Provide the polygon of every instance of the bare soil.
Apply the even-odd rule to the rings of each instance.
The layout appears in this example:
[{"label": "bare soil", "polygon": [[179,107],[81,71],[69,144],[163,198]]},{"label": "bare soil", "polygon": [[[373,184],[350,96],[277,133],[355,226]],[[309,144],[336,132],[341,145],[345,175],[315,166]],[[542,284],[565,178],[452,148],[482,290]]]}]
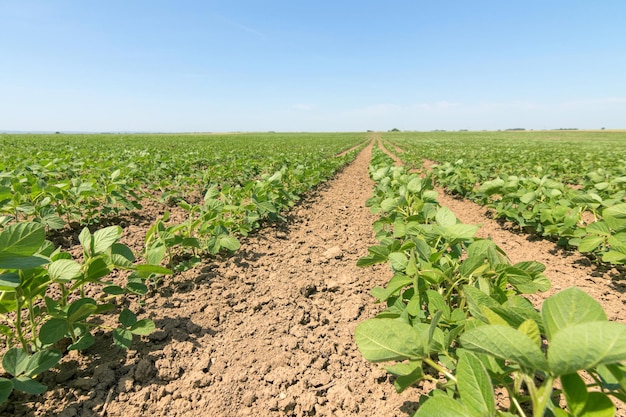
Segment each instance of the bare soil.
[{"label": "bare soil", "polygon": [[[110,335],[98,333],[96,344],[83,354],[73,352],[65,357],[60,367],[41,376],[50,390],[39,397],[16,393],[0,408],[1,416],[155,416],[409,416],[416,410],[422,390],[417,386],[397,395],[388,374],[379,366],[367,363],[357,350],[352,333],[359,322],[374,315],[379,308],[368,293],[373,286],[384,285],[391,275],[386,267],[356,268],[356,262],[375,241],[371,225],[375,218],[364,205],[374,187],[367,174],[372,143],[361,152],[355,161],[310,194],[288,216],[287,221],[248,237],[234,257],[212,260],[169,279],[140,306],[133,300],[133,308],[156,322],[157,332],[136,341],[127,352],[113,346]],[[624,276],[617,270],[601,271],[580,254],[562,251],[552,243],[519,233],[488,218],[483,207],[440,193],[440,202],[452,209],[463,222],[482,225],[479,234],[493,238],[514,261],[535,260],[545,263],[555,291],[576,284],[601,302],[612,320],[624,321]],[[147,228],[164,208],[149,205],[125,228],[124,243],[139,251]]]}]

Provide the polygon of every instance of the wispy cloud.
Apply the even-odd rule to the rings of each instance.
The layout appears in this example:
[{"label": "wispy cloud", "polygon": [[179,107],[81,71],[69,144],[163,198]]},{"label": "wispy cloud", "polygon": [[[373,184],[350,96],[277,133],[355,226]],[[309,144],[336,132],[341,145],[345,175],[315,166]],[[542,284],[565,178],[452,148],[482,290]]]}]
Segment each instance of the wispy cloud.
[{"label": "wispy cloud", "polygon": [[224,22],[233,27],[239,30],[256,36],[267,40],[267,35],[264,33],[250,26],[246,25],[240,23],[230,19],[222,15],[216,14],[215,16]]}]

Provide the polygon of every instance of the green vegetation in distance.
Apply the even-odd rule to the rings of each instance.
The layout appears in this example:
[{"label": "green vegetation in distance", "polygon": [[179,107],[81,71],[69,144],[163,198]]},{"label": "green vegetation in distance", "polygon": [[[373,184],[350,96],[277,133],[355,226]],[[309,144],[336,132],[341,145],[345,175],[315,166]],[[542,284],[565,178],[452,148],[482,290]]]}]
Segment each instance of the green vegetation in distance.
[{"label": "green vegetation in distance", "polygon": [[434,181],[451,193],[459,194],[491,209],[495,217],[510,221],[526,229],[557,241],[560,245],[577,247],[581,252],[590,253],[603,262],[613,264],[626,264],[626,156],[626,132],[606,131],[552,131],[530,132],[509,131],[505,132],[474,132],[386,133],[383,138],[405,151],[397,155],[411,167],[422,167],[425,160],[430,161],[430,172]]}]

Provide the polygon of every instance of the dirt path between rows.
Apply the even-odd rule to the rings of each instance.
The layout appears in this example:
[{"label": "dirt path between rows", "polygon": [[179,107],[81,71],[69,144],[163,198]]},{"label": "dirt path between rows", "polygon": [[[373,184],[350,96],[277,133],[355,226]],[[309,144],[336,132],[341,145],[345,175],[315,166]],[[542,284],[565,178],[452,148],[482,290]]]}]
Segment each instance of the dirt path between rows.
[{"label": "dirt path between rows", "polygon": [[[146,299],[140,316],[153,318],[158,330],[125,352],[113,346],[108,334],[97,336],[97,343],[82,356],[74,352],[65,358],[59,370],[50,371],[43,380],[51,390],[41,396],[14,395],[0,409],[1,416],[119,417],[124,416],[392,416],[405,417],[415,412],[421,391],[417,386],[397,395],[386,372],[380,366],[367,363],[356,349],[353,337],[355,325],[378,311],[369,292],[372,287],[385,284],[391,275],[386,266],[358,269],[355,263],[375,241],[372,228],[374,217],[364,205],[374,186],[367,173],[373,147],[371,142],[349,166],[302,201],[279,227],[265,229],[246,239],[238,252],[230,258],[205,264],[166,280],[157,293]],[[622,320],[624,284],[594,272],[579,255],[562,255],[550,242],[529,240],[527,236],[510,232],[484,216],[484,209],[440,193],[441,204],[449,206],[463,222],[482,224],[480,234],[492,237],[514,261],[537,260],[546,263],[555,289],[577,284],[602,302],[611,319]],[[151,221],[125,228],[125,243],[137,247]]]}]

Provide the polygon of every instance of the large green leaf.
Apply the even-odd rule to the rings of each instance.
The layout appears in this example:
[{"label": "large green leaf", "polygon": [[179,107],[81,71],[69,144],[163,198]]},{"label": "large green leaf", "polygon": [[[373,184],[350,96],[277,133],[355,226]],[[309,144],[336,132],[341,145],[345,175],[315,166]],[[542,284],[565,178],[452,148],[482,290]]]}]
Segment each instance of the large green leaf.
[{"label": "large green leaf", "polygon": [[20,285],[20,279],[19,274],[10,272],[8,273],[4,273],[0,274],[0,291],[8,291],[12,290],[16,288]]},{"label": "large green leaf", "polygon": [[495,300],[485,293],[477,288],[467,285],[463,287],[463,289],[470,312],[473,316],[481,320],[486,322],[488,321],[484,315],[481,307],[486,307],[490,309],[499,308],[500,304]]},{"label": "large green leaf", "polygon": [[14,347],[7,350],[3,357],[2,361],[2,365],[5,371],[14,376],[20,375],[27,369],[29,361],[29,356],[27,352],[20,348]]},{"label": "large green leaf", "polygon": [[399,291],[400,289],[413,283],[413,279],[403,274],[395,274],[388,283],[386,288],[378,287],[374,287],[371,291],[371,295],[378,299],[380,301],[385,301],[391,296]]},{"label": "large green leaf", "polygon": [[607,319],[604,311],[599,303],[590,296],[580,289],[576,287],[571,287],[551,296],[544,301],[542,308],[542,316],[546,334],[549,340],[559,331],[569,326],[581,323],[595,321],[603,321]]},{"label": "large green leaf", "polygon": [[97,230],[93,235],[93,242],[94,254],[99,254],[104,252],[110,248],[121,237],[122,233],[122,228],[119,226],[112,226]]},{"label": "large green leaf", "polygon": [[614,205],[603,210],[602,214],[604,219],[611,229],[617,231],[626,230],[626,203]]},{"label": "large green leaf", "polygon": [[580,415],[586,417],[614,417],[616,414],[616,409],[614,404],[609,397],[605,394],[601,392],[592,392],[588,394],[588,395],[585,407]]},{"label": "large green leaf", "polygon": [[370,319],[361,323],[356,327],[355,334],[356,343],[359,350],[368,361],[377,362],[396,360],[415,359],[419,359],[423,357],[428,348],[427,342],[412,326],[405,322],[394,319],[383,318],[379,319]]},{"label": "large green leaf", "polygon": [[544,370],[548,368],[548,364],[541,350],[530,338],[520,331],[504,325],[495,324],[491,325],[481,326],[468,331],[463,334],[460,339],[462,344],[466,349],[491,355],[497,358],[511,361],[511,362],[520,364],[522,367],[533,370]]},{"label": "large green leaf", "polygon": [[495,397],[490,377],[486,369],[482,363],[474,354],[464,351],[460,356],[456,372],[458,389],[463,403],[468,409],[472,416],[481,417],[491,416],[495,415]]},{"label": "large green leaf", "polygon": [[48,349],[44,350],[41,350],[33,354],[29,359],[27,368],[24,372],[26,376],[34,377],[39,374],[57,365],[62,357],[62,355],[60,351],[53,349]]},{"label": "large green leaf", "polygon": [[587,386],[580,376],[576,373],[565,375],[560,377],[563,390],[569,410],[576,416],[580,415],[585,406],[588,396]]},{"label": "large green leaf", "polygon": [[52,280],[57,281],[66,282],[76,278],[81,274],[81,268],[80,264],[73,260],[67,259],[59,259],[51,263],[48,268],[48,272]]},{"label": "large green leaf", "polygon": [[14,255],[4,252],[6,253],[0,253],[0,269],[30,269],[39,267],[46,264],[50,262],[49,259],[36,255],[32,256],[24,256]]},{"label": "large green leaf", "polygon": [[409,260],[404,252],[391,252],[388,257],[389,263],[393,271],[404,271],[406,268]]},{"label": "large green leaf", "polygon": [[220,246],[226,249],[231,251],[235,251],[239,249],[241,245],[238,239],[232,236],[225,236],[220,238],[219,243],[220,241]]},{"label": "large green leaf", "polygon": [[148,335],[152,333],[155,329],[155,325],[153,321],[149,319],[142,319],[133,324],[129,329],[133,334],[140,335]]},{"label": "large green leaf", "polygon": [[45,241],[45,229],[40,223],[28,222],[22,222],[7,226],[0,233],[0,255],[22,256],[22,257],[34,255]]},{"label": "large green leaf", "polygon": [[14,389],[25,392],[29,394],[36,395],[41,394],[47,390],[47,386],[44,385],[27,376],[20,376],[13,379],[13,383]]},{"label": "large green leaf", "polygon": [[589,369],[602,364],[614,363],[626,360],[626,325],[620,323],[605,321],[588,321],[583,323],[565,327],[553,335],[549,345],[548,354],[549,369],[555,375],[564,375],[574,373],[580,370]]},{"label": "large green leaf", "polygon": [[55,343],[63,338],[69,331],[69,324],[67,320],[59,318],[52,318],[44,323],[41,328],[39,334],[39,338],[42,344],[46,345]]},{"label": "large green leaf", "polygon": [[75,301],[69,306],[67,314],[67,318],[70,323],[73,323],[84,320],[88,317],[96,312],[98,308],[96,301],[90,298],[82,298]]},{"label": "large green leaf", "polygon": [[471,415],[468,409],[458,401],[446,396],[439,396],[428,399],[418,410],[414,415],[414,417],[467,417]]},{"label": "large green leaf", "polygon": [[443,234],[446,239],[450,241],[461,240],[468,240],[473,238],[480,226],[476,225],[471,225],[459,223],[458,224],[450,225],[443,228]]},{"label": "large green leaf", "polygon": [[95,258],[89,265],[87,270],[86,279],[93,282],[97,281],[98,279],[108,275],[112,271],[108,264],[104,259],[100,258]]},{"label": "large green leaf", "polygon": [[437,211],[435,219],[438,225],[444,227],[450,226],[458,223],[458,221],[456,216],[451,210],[446,207],[440,207]]},{"label": "large green leaf", "polygon": [[600,236],[593,235],[589,235],[581,239],[580,244],[579,242],[578,248],[580,252],[592,252],[597,248],[604,242],[604,238]]}]

